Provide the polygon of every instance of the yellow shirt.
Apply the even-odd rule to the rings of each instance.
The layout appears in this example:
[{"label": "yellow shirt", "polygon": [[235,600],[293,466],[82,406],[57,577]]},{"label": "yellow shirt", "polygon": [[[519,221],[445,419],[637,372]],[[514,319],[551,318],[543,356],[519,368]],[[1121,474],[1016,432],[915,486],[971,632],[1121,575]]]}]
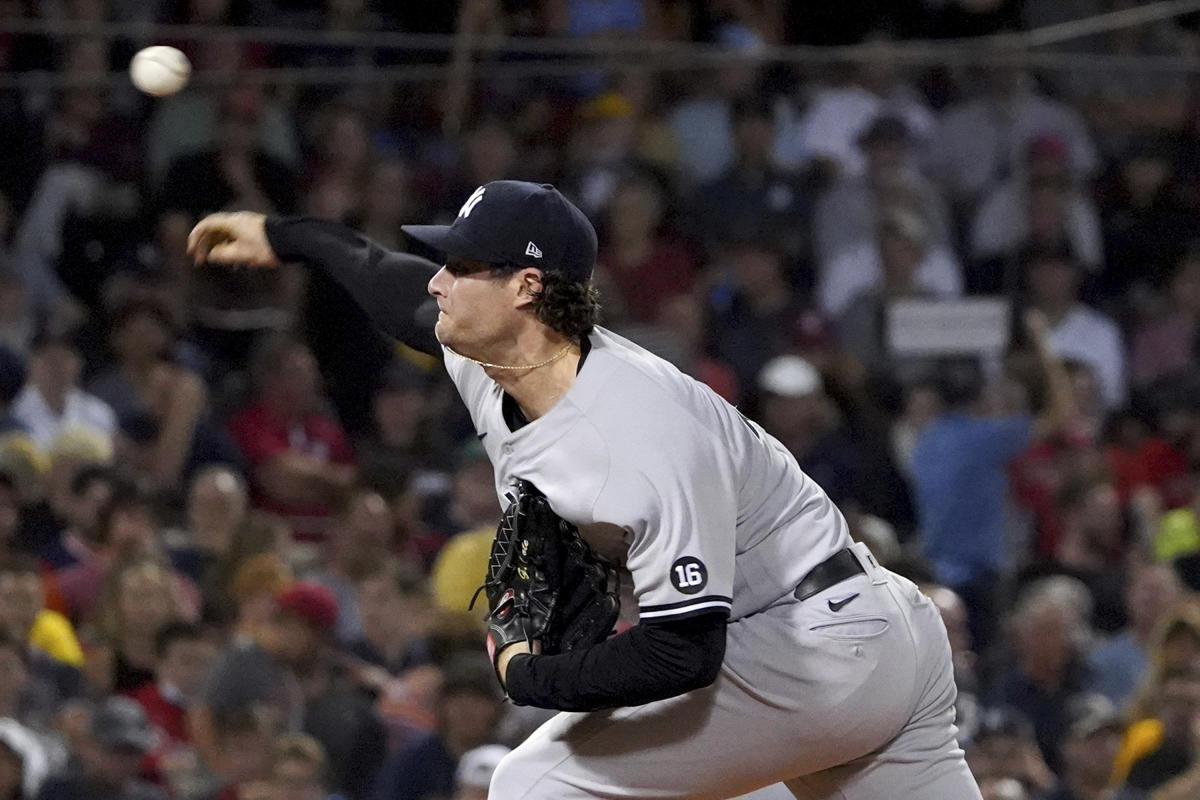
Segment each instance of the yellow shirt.
[{"label": "yellow shirt", "polygon": [[37,616],[29,636],[29,644],[62,663],[81,668],[84,663],[84,655],[72,625],[63,615],[44,608]]},{"label": "yellow shirt", "polygon": [[452,537],[441,550],[432,568],[431,574],[434,599],[439,608],[448,611],[466,611],[473,595],[486,578],[488,561],[495,532],[494,528],[484,528],[478,530],[462,533]]}]

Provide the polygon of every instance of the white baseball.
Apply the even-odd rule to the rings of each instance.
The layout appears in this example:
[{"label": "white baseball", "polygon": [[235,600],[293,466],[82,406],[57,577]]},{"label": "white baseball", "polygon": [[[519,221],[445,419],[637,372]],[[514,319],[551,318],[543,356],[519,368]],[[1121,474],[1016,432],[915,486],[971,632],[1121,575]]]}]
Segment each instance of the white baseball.
[{"label": "white baseball", "polygon": [[187,57],[180,50],[169,46],[159,45],[145,48],[135,54],[130,65],[130,76],[133,83],[140,91],[158,97],[169,96],[181,90],[188,82],[191,72],[191,66]]}]

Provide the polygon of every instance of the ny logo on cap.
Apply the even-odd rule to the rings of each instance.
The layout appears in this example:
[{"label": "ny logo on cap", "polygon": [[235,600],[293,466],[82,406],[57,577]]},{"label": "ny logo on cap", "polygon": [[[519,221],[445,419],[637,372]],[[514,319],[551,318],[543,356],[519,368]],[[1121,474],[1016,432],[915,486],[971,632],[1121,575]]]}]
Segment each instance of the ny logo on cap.
[{"label": "ny logo on cap", "polygon": [[527,246],[525,254],[539,259],[543,257],[542,251],[531,240]]},{"label": "ny logo on cap", "polygon": [[464,218],[469,216],[471,212],[482,199],[486,188],[481,186],[474,191],[460,209],[458,216]]}]

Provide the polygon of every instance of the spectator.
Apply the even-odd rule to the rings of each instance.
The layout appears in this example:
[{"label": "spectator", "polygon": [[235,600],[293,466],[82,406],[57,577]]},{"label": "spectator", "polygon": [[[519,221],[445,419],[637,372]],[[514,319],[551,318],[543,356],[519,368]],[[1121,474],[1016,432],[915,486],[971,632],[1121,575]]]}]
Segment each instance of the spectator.
[{"label": "spectator", "polygon": [[1200,233],[1178,180],[1172,158],[1174,147],[1160,139],[1142,140],[1138,139],[1119,162],[1107,191],[1102,187],[1101,198],[1105,244],[1105,269],[1098,288],[1104,298],[1119,301],[1124,293],[1132,289],[1140,294],[1156,286],[1166,284],[1176,262],[1184,255],[1180,247]]},{"label": "spectator", "polygon": [[1120,708],[1129,701],[1149,666],[1149,650],[1154,633],[1181,595],[1182,590],[1177,574],[1167,565],[1139,564],[1132,567],[1125,594],[1125,601],[1129,623],[1127,627],[1095,650],[1090,657],[1091,667],[1097,678],[1096,689]]},{"label": "spectator", "polygon": [[221,588],[229,593],[236,608],[230,627],[230,641],[234,650],[248,646],[270,635],[270,628],[278,612],[278,595],[292,583],[292,574],[276,552],[260,552],[236,561],[236,566],[227,585]]},{"label": "spectator", "polygon": [[28,381],[14,402],[11,413],[22,424],[38,447],[48,450],[59,435],[72,428],[78,427],[89,431],[109,442],[116,431],[116,417],[111,407],[98,398],[81,390],[78,386],[83,366],[82,358],[70,337],[43,329],[33,342]]},{"label": "spectator", "polygon": [[581,209],[592,219],[601,219],[614,198],[614,192],[622,177],[633,171],[638,165],[636,108],[619,92],[606,92],[584,103],[579,110],[579,119],[567,148],[563,182],[566,194],[576,199]]},{"label": "spectator", "polygon": [[[993,691],[994,704],[1010,706],[1025,714],[1033,723],[1038,744],[1047,763],[1056,770],[1065,765],[1063,745],[1071,742],[1066,736],[1070,727],[1070,702],[1079,694],[1090,689],[1092,678],[1086,666],[1086,649],[1091,633],[1088,621],[1091,612],[1089,595],[1085,587],[1073,578],[1054,576],[1033,583],[1021,593],[1009,618],[1015,654],[1015,663],[997,678]],[[1115,756],[1115,749],[1109,758],[1109,769]]]},{"label": "spectator", "polygon": [[321,411],[320,377],[315,359],[301,340],[284,334],[266,336],[255,355],[253,374],[255,392],[249,405],[236,414],[230,423],[230,431],[249,464],[257,505],[287,518],[296,537],[303,541],[322,541],[334,498],[352,484],[355,474],[353,456],[341,425]]},{"label": "spectator", "polygon": [[168,532],[168,552],[173,567],[197,583],[210,593],[216,589],[212,585],[218,565],[231,551],[235,534],[246,518],[248,501],[246,485],[240,475],[227,466],[214,464],[203,468],[191,479],[185,509],[185,528]]},{"label": "spectator", "polygon": [[494,744],[481,746],[465,752],[459,762],[455,776],[455,791],[450,800],[487,800],[488,792],[492,776],[501,759],[510,752],[510,748]]},{"label": "spectator", "polygon": [[765,96],[759,94],[735,99],[732,106],[732,127],[735,161],[725,171],[696,190],[689,223],[693,238],[711,252],[719,251],[724,242],[756,233],[763,236],[792,263],[808,258],[810,249],[807,232],[815,188],[812,179],[783,169],[775,162],[771,147],[775,128],[772,105]]},{"label": "spectator", "polygon": [[1119,747],[1122,728],[1121,720],[1110,702],[1101,696],[1092,695],[1078,698],[1071,706],[1062,749],[1063,755],[1062,779],[1057,789],[1046,796],[1046,800],[1104,800],[1109,797],[1109,784],[1112,765]]},{"label": "spectator", "polygon": [[666,235],[663,229],[666,201],[663,188],[649,175],[635,173],[623,177],[616,185],[606,211],[601,248],[597,260],[597,280],[608,287],[606,308],[612,322],[620,320],[648,323],[657,321],[663,305],[675,297],[691,290],[698,268],[695,258],[681,243]]},{"label": "spectator", "polygon": [[1196,726],[1200,721],[1200,661],[1191,666],[1175,670],[1164,675],[1158,701],[1162,732],[1161,742],[1157,748],[1138,759],[1131,767],[1125,782],[1127,788],[1152,793],[1187,771],[1197,760]]},{"label": "spectator", "polygon": [[263,100],[256,89],[237,88],[228,92],[221,101],[216,140],[212,146],[178,158],[170,165],[162,182],[158,203],[161,213],[184,215],[191,220],[220,209],[248,209],[266,212],[288,213],[297,207],[295,177],[287,166],[262,149],[257,139]]},{"label": "spectator", "polygon": [[946,628],[954,667],[954,680],[958,694],[955,704],[956,713],[955,724],[963,741],[972,741],[981,723],[980,684],[977,668],[979,656],[972,648],[967,610],[961,598],[947,587],[929,583],[920,588],[930,598],[938,609]]},{"label": "spectator", "polygon": [[883,211],[874,238],[855,243],[819,267],[817,291],[821,310],[834,317],[841,315],[859,294],[877,287],[883,279],[887,262],[893,270],[912,272],[912,284],[924,293],[939,297],[955,297],[962,293],[961,269],[951,252],[930,244],[930,232],[920,217],[908,210],[896,208]]},{"label": "spectator", "polygon": [[100,598],[104,581],[113,566],[124,561],[143,558],[155,559],[160,553],[158,516],[151,500],[140,490],[128,484],[114,489],[111,499],[99,512],[93,549],[83,554],[77,563],[58,572],[58,580],[72,620],[78,622],[87,618]]},{"label": "spectator", "polygon": [[[1036,420],[1025,414],[997,418],[986,414],[981,371],[976,362],[945,363],[939,386],[945,408],[918,436],[912,456],[912,473],[923,551],[932,564],[937,580],[962,596],[970,611],[973,639],[983,649],[991,644],[992,621],[995,614],[995,581],[1010,559],[1004,526],[1004,505],[1007,495],[1007,467],[1031,440],[1053,435],[1071,424],[1075,416],[1073,394],[1064,369],[1049,348],[1047,321],[1033,314],[1025,319],[1048,389],[1048,406]],[[962,537],[962,530],[973,530],[973,537]]]},{"label": "spectator", "polygon": [[978,728],[966,749],[967,760],[974,776],[981,784],[987,780],[1014,780],[1030,797],[1039,798],[1053,787],[1057,777],[1046,764],[1039,749],[1032,724],[1020,712],[1010,708],[993,708],[982,712]]},{"label": "spectator", "polygon": [[64,776],[48,779],[41,789],[37,800],[94,800],[101,797],[117,800],[165,800],[166,796],[161,790],[140,780],[138,776],[142,759],[156,744],[155,734],[141,707],[133,700],[123,697],[109,697],[99,705],[92,716],[88,733],[79,740],[75,764]]},{"label": "spectator", "polygon": [[458,663],[449,669],[438,696],[437,709],[437,731],[418,740],[389,758],[379,773],[371,800],[428,800],[450,796],[453,792],[457,765],[466,753],[490,741],[500,717],[502,707],[498,687],[488,663],[472,658]]},{"label": "spectator", "polygon": [[359,638],[351,642],[348,651],[368,664],[381,668],[390,676],[397,676],[416,666],[429,662],[431,656],[427,640],[434,607],[433,599],[427,581],[417,573],[393,566],[375,564],[373,569],[364,575],[357,584],[363,632]]},{"label": "spectator", "polygon": [[[1048,245],[1064,240],[1075,259],[1090,271],[1097,272],[1103,267],[1103,244],[1098,211],[1072,172],[1067,143],[1058,137],[1047,135],[1034,138],[1028,144],[1023,168],[992,189],[982,201],[972,222],[970,250],[974,261],[1011,260],[1025,243]],[[993,290],[1004,287],[994,284],[986,287]]]},{"label": "spectator", "polygon": [[[928,366],[926,359],[892,356],[886,323],[888,310],[893,301],[915,298],[931,299],[936,296],[928,276],[930,260],[919,220],[907,211],[895,209],[884,211],[876,237],[878,242],[878,280],[872,285],[859,286],[848,300],[836,323],[838,342],[847,353],[856,358],[871,376],[898,381],[904,385],[911,385]],[[863,263],[844,260],[831,265],[831,269],[861,267]]]},{"label": "spectator", "polygon": [[1162,312],[1140,322],[1133,334],[1130,356],[1130,380],[1134,387],[1143,388],[1152,384],[1155,380],[1182,372],[1195,364],[1197,335],[1200,330],[1200,248],[1189,248],[1171,267],[1165,289],[1166,306]]},{"label": "spectator", "polygon": [[371,158],[370,133],[365,115],[351,105],[330,105],[322,109],[314,123],[316,130],[316,151],[313,155],[304,204],[306,214],[334,220],[347,220],[360,214],[361,188],[367,184],[369,163]]},{"label": "spectator", "polygon": [[99,663],[89,670],[91,679],[102,693],[132,693],[153,682],[158,658],[157,637],[167,626],[185,619],[187,614],[177,593],[177,576],[168,568],[155,561],[137,560],[115,564],[106,574],[95,616],[95,637],[92,658]]},{"label": "spectator", "polygon": [[431,383],[426,371],[408,362],[395,360],[384,369],[378,379],[379,384],[371,399],[373,430],[356,445],[362,480],[382,490],[390,497],[401,489],[412,472],[427,468],[439,468],[447,463],[449,444],[433,416],[435,408],[431,395]]},{"label": "spectator", "polygon": [[191,623],[173,622],[160,629],[155,636],[155,662],[154,680],[129,693],[144,709],[150,722],[165,736],[164,745],[183,745],[190,742],[191,737],[187,724],[187,709],[199,699],[203,683],[215,656],[213,644],[201,628]]},{"label": "spectator", "polygon": [[449,501],[441,527],[455,535],[484,528],[494,529],[500,515],[500,507],[497,499],[493,468],[482,445],[473,441],[459,447],[456,456],[456,467],[452,477]]},{"label": "spectator", "polygon": [[172,358],[176,335],[174,321],[167,307],[148,295],[129,299],[113,311],[109,325],[109,342],[115,361],[89,384],[90,391],[110,406],[121,421],[143,420],[153,434],[146,445],[149,457],[143,471],[153,485],[170,490],[201,460],[221,457],[224,441],[215,441],[216,433],[204,418],[207,401],[207,388],[199,375],[173,362]]},{"label": "spectator", "polygon": [[342,800],[341,795],[329,795],[329,779],[330,765],[323,749],[318,741],[304,734],[289,734],[277,739],[274,750],[274,761],[271,774],[270,783],[276,797],[282,800]]},{"label": "spectator", "polygon": [[1017,171],[1022,156],[1033,139],[1047,135],[1057,136],[1065,144],[1072,173],[1082,179],[1090,177],[1097,167],[1097,153],[1079,114],[1073,109],[1038,92],[1031,77],[1014,66],[994,66],[983,74],[981,91],[969,93],[968,100],[943,112],[939,133],[934,138],[938,145],[935,157],[953,204],[969,207],[995,185]]},{"label": "spectator", "polygon": [[84,655],[74,629],[66,618],[45,606],[44,579],[38,564],[28,557],[14,554],[0,564],[0,626],[18,641],[24,642],[54,660],[71,667],[81,667],[84,662]]},{"label": "spectator", "polygon": [[[770,360],[759,375],[759,386],[762,396],[759,416],[765,429],[781,441],[797,460],[806,474],[815,481],[840,505],[862,510],[886,519],[896,517],[897,495],[907,495],[902,480],[885,455],[881,461],[868,455],[870,437],[863,432],[850,430],[825,392],[821,377],[812,366],[798,356],[784,355]],[[886,493],[879,492],[873,487],[883,483],[889,487]],[[886,448],[879,447],[877,452],[886,453]]]},{"label": "spectator", "polygon": [[1050,322],[1050,344],[1060,357],[1076,359],[1091,367],[1099,379],[1105,406],[1109,410],[1119,407],[1125,398],[1126,386],[1124,347],[1119,330],[1111,319],[1083,304],[1080,299],[1081,266],[1075,256],[1063,247],[1034,247],[1023,256],[1024,272],[1027,280],[1029,305],[1045,314]]},{"label": "spectator", "polygon": [[67,567],[86,556],[97,537],[97,524],[100,512],[111,499],[115,477],[103,463],[110,452],[92,437],[76,441],[93,445],[89,453],[86,448],[64,448],[65,437],[61,437],[50,464],[47,497],[26,505],[22,510],[19,540],[23,549],[35,555],[52,570]]},{"label": "spectator", "polygon": [[328,588],[337,599],[338,613],[336,636],[339,642],[345,644],[356,640],[363,635],[363,623],[359,609],[358,583],[369,573],[388,561],[393,543],[394,523],[389,506],[379,493],[367,487],[353,487],[342,502],[327,543],[327,556],[323,559],[324,567],[309,577]]},{"label": "spectator", "polygon": [[709,295],[709,346],[715,356],[733,369],[740,385],[747,391],[757,386],[757,377],[763,366],[774,356],[785,352],[790,344],[788,337],[795,321],[803,314],[804,305],[795,295],[789,280],[783,255],[765,240],[754,238],[741,238],[725,243],[718,267],[725,272],[724,281],[716,286]]},{"label": "spectator", "polygon": [[679,368],[707,385],[729,403],[740,404],[742,392],[736,376],[730,367],[707,352],[705,342],[708,331],[703,297],[698,291],[674,297],[663,305],[657,327],[670,337],[680,350]]},{"label": "spectator", "polygon": [[360,217],[355,226],[383,247],[391,249],[404,249],[406,240],[400,229],[401,224],[423,216],[418,209],[419,201],[413,186],[412,168],[407,162],[395,157],[379,158],[369,169]]},{"label": "spectator", "polygon": [[819,262],[828,262],[840,252],[875,236],[880,221],[881,209],[902,205],[920,217],[929,233],[930,245],[948,250],[951,241],[949,212],[937,191],[918,171],[911,132],[902,118],[895,116],[880,116],[859,136],[858,145],[866,157],[866,172],[860,176],[844,176],[823,195],[817,204],[814,221],[814,255]]},{"label": "spectator", "polygon": [[253,705],[245,707],[229,708],[216,715],[214,729],[216,749],[208,761],[217,788],[205,794],[205,800],[256,800],[264,795],[271,777],[273,756],[272,745],[279,734],[280,721],[268,707]]}]

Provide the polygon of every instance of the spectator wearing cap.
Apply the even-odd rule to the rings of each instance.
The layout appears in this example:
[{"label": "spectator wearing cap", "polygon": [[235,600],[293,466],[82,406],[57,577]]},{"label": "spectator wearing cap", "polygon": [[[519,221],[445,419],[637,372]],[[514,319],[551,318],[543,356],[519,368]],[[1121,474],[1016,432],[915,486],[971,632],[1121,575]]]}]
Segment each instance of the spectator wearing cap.
[{"label": "spectator wearing cap", "polygon": [[0,624],[9,634],[57,662],[76,668],[83,667],[84,655],[74,628],[64,616],[46,607],[45,580],[40,567],[33,559],[23,554],[12,554],[0,563]]},{"label": "spectator wearing cap", "polygon": [[838,253],[876,235],[882,209],[898,205],[906,207],[921,217],[928,228],[930,243],[946,249],[950,241],[950,221],[948,209],[935,188],[917,169],[911,132],[904,120],[897,116],[881,115],[858,137],[858,146],[866,156],[866,171],[862,176],[842,176],[817,202],[813,224],[815,260],[826,263]]},{"label": "spectator wearing cap", "polygon": [[1074,109],[1039,92],[1031,76],[1013,67],[997,66],[985,70],[980,85],[968,93],[963,101],[942,112],[939,129],[932,138],[937,144],[934,154],[938,172],[955,206],[969,208],[996,185],[1019,170],[1033,140],[1048,135],[1056,137],[1064,143],[1071,172],[1081,180],[1090,177],[1098,166],[1098,155],[1082,118]]},{"label": "spectator wearing cap", "polygon": [[864,291],[879,287],[885,276],[885,267],[911,274],[910,283],[931,297],[958,297],[963,291],[961,268],[952,252],[932,242],[929,228],[918,213],[900,206],[881,210],[873,237],[856,243],[819,265],[817,287],[818,302],[824,312],[835,318],[843,314],[854,299]]},{"label": "spectator wearing cap", "polygon": [[1200,733],[1197,729],[1200,724],[1200,661],[1194,661],[1191,665],[1177,668],[1165,674],[1157,697],[1158,715],[1162,728],[1162,733],[1157,747],[1144,754],[1131,765],[1124,784],[1125,788],[1150,794],[1163,787],[1200,764]]},{"label": "spectator wearing cap", "polygon": [[437,730],[416,740],[390,757],[380,772],[370,800],[433,800],[451,795],[455,788],[456,768],[467,753],[492,741],[503,707],[503,701],[491,667],[480,654],[460,657],[449,664],[436,702]]},{"label": "spectator wearing cap", "polygon": [[92,713],[88,732],[77,743],[74,766],[64,775],[46,780],[37,796],[40,800],[163,800],[167,797],[160,789],[139,779],[142,760],[157,744],[156,734],[140,705],[128,697],[108,697]]},{"label": "spectator wearing cap", "polygon": [[825,392],[822,377],[808,362],[798,356],[788,354],[775,357],[765,365],[757,380],[761,395],[758,417],[764,428],[781,442],[796,458],[801,468],[841,506],[852,512],[862,511],[887,520],[899,519],[907,516],[909,498],[903,481],[883,446],[871,447],[872,433],[869,429],[852,429]]},{"label": "spectator wearing cap", "polygon": [[[994,262],[1013,258],[1026,243],[1043,244],[1064,241],[1079,262],[1095,273],[1103,267],[1104,253],[1099,214],[1094,204],[1077,182],[1071,169],[1067,144],[1063,139],[1052,135],[1036,137],[1028,144],[1024,169],[997,186],[983,199],[971,223],[970,256],[974,262]],[[980,288],[999,288],[993,285]]]},{"label": "spectator wearing cap", "polygon": [[35,339],[32,348],[27,382],[14,401],[11,409],[13,415],[29,433],[35,445],[47,451],[61,433],[75,427],[93,432],[110,442],[117,429],[115,413],[107,403],[78,388],[84,360],[69,336],[43,329]]},{"label": "spectator wearing cap", "polygon": [[428,581],[419,573],[394,564],[377,564],[357,582],[357,588],[362,620],[362,636],[349,644],[348,652],[391,676],[397,676],[416,666],[429,663],[431,655],[427,637],[435,612],[434,600]]},{"label": "spectator wearing cap", "polygon": [[321,378],[316,360],[304,342],[288,334],[274,334],[264,338],[255,354],[253,372],[255,391],[250,404],[237,413],[229,423],[230,432],[250,465],[255,504],[287,518],[296,537],[303,541],[322,542],[335,497],[353,484],[356,473],[353,455],[345,433],[338,422],[322,410]]},{"label": "spectator wearing cap", "polygon": [[383,733],[367,701],[337,666],[332,654],[338,615],[337,598],[325,587],[313,582],[296,582],[277,595],[278,611],[269,627],[260,631],[254,641],[236,642],[221,655],[210,674],[203,698],[191,718],[198,721],[197,744],[212,742],[212,721],[233,710],[263,705],[271,709],[288,732],[303,731],[315,737],[326,748],[333,766],[335,788],[356,799],[364,796],[383,758]]},{"label": "spectator wearing cap", "polygon": [[1133,331],[1129,362],[1131,386],[1136,389],[1151,386],[1156,380],[1181,373],[1194,366],[1197,360],[1197,343],[1200,338],[1200,245],[1194,244],[1170,266],[1163,288],[1164,307],[1151,317],[1140,321]]},{"label": "spectator wearing cap", "polygon": [[1049,344],[1060,358],[1077,360],[1089,366],[1098,377],[1105,408],[1110,410],[1120,407],[1126,397],[1126,368],[1124,344],[1119,328],[1111,318],[1081,301],[1082,265],[1069,249],[1060,245],[1045,247],[1031,247],[1024,252],[1021,258],[1027,290],[1028,305],[1044,314],[1050,322]]},{"label": "spectator wearing cap", "polygon": [[984,400],[984,375],[977,360],[949,360],[939,365],[937,382],[943,406],[936,417],[919,433],[912,452],[911,471],[922,548],[938,582],[955,589],[970,609],[972,635],[980,650],[990,645],[995,615],[995,581],[1010,559],[1005,522],[1005,506],[1009,492],[1008,465],[1035,440],[1059,434],[1074,422],[1077,413],[1069,378],[1048,344],[1048,322],[1032,314],[1026,320],[1040,369],[1048,387],[1046,407],[1036,419],[1027,413],[1003,417],[992,414]]},{"label": "spectator wearing cap", "polygon": [[774,113],[770,99],[761,93],[737,98],[732,105],[732,128],[735,159],[733,164],[694,192],[685,224],[693,239],[703,244],[709,252],[718,251],[722,243],[732,238],[756,235],[766,239],[792,262],[807,259],[810,248],[807,231],[816,189],[811,179],[780,167],[772,155],[772,143],[775,132]]},{"label": "spectator wearing cap", "polygon": [[511,751],[508,747],[496,744],[488,744],[467,751],[460,759],[455,773],[455,791],[450,800],[487,800],[489,788],[492,776],[501,759]]},{"label": "spectator wearing cap", "polygon": [[692,289],[699,266],[695,257],[683,243],[668,234],[664,226],[667,200],[663,186],[648,174],[635,172],[623,177],[616,186],[605,211],[597,262],[596,281],[609,290],[604,292],[612,322],[655,323],[659,318],[663,304]]},{"label": "spectator wearing cap", "polygon": [[1045,796],[1045,800],[1107,800],[1110,796],[1110,780],[1113,763],[1120,745],[1123,726],[1121,718],[1110,702],[1101,695],[1084,695],[1073,700],[1069,708],[1062,746],[1063,766],[1059,786]]}]

